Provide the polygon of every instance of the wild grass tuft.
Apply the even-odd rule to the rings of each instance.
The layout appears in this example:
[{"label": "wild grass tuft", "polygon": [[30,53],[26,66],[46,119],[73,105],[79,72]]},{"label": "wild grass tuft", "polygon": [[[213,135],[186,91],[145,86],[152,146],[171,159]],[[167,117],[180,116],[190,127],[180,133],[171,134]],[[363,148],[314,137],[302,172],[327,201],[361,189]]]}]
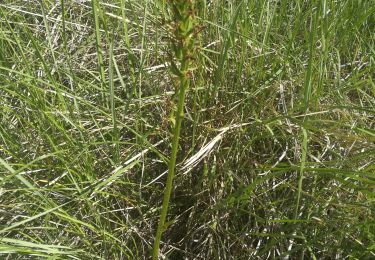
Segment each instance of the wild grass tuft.
[{"label": "wild grass tuft", "polygon": [[101,0],[85,1],[36,1],[6,0],[0,2],[0,259],[46,258],[63,259],[149,259],[153,254],[154,258],[185,259],[263,259],[271,258],[354,259],[372,259],[375,253],[374,187],[375,137],[374,31],[375,17],[374,1],[237,0],[229,1],[172,1]]}]

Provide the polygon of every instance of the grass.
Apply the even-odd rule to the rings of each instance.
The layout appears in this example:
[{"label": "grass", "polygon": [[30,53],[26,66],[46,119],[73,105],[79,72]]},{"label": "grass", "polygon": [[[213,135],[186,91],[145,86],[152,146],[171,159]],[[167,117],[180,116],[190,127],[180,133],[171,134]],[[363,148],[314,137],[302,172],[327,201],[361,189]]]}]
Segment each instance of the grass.
[{"label": "grass", "polygon": [[[165,218],[161,223],[159,259],[263,259],[268,258],[369,259],[375,256],[374,190],[375,186],[375,119],[374,48],[375,2],[351,0],[277,1],[196,1],[194,58],[187,54],[190,82],[184,103],[178,97],[180,79],[174,73],[183,66],[177,49],[172,47],[175,24],[170,22],[173,1],[116,1],[5,1],[0,2],[0,259],[150,259],[162,211]],[[164,190],[171,191],[170,202],[162,208]],[[181,132],[177,141],[173,129],[181,121]],[[173,185],[168,173],[175,156]],[[184,116],[174,118],[177,105]]]}]

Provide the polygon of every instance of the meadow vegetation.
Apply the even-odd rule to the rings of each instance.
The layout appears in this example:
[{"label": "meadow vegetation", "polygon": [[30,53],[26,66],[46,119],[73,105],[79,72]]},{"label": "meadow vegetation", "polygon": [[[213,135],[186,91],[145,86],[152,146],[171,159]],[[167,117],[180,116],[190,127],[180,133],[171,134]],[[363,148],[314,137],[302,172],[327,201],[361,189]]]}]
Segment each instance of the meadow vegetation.
[{"label": "meadow vegetation", "polygon": [[[373,259],[375,253],[375,0],[233,0],[229,1],[63,0],[2,0],[0,4],[0,259],[149,259],[153,253],[164,259]],[[159,235],[160,249],[155,250],[154,241]]]}]

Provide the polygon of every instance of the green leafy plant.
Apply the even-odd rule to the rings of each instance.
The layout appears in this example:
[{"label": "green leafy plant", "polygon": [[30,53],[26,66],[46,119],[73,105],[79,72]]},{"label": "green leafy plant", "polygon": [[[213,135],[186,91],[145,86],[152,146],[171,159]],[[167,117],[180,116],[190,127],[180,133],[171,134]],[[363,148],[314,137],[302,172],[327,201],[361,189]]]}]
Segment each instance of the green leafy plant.
[{"label": "green leafy plant", "polygon": [[184,117],[184,109],[186,93],[190,85],[190,79],[192,71],[193,58],[195,47],[194,37],[193,37],[195,30],[195,11],[193,1],[170,1],[169,6],[173,11],[173,18],[171,26],[173,31],[171,39],[171,44],[174,56],[171,60],[171,70],[177,79],[177,85],[175,89],[175,103],[170,119],[173,129],[172,146],[169,161],[168,173],[158,227],[156,233],[153,251],[153,259],[158,259],[161,238],[164,231],[167,228],[166,221],[171,194],[173,186],[173,181],[175,173],[177,155],[179,148],[179,141],[181,129],[181,125]]}]

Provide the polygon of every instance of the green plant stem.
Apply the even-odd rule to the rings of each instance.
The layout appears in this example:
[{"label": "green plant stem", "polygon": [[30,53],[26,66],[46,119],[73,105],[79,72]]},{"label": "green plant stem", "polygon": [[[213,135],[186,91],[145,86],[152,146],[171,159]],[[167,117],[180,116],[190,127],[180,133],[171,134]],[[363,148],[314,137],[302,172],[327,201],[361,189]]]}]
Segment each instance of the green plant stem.
[{"label": "green plant stem", "polygon": [[168,165],[168,173],[159,222],[155,238],[153,250],[153,259],[157,260],[159,255],[159,251],[162,234],[167,227],[166,220],[171,194],[173,187],[173,181],[175,173],[177,155],[179,143],[181,126],[184,116],[185,95],[190,84],[190,75],[191,57],[194,50],[194,39],[193,35],[194,27],[194,15],[193,4],[192,2],[172,1],[170,6],[173,10],[174,16],[174,28],[172,42],[175,59],[181,64],[177,67],[172,58],[171,61],[172,71],[178,78],[179,86],[176,91],[176,95],[178,91],[177,104],[177,108],[171,119],[173,126],[172,148]]},{"label": "green plant stem", "polygon": [[303,137],[302,146],[302,156],[300,166],[299,176],[298,185],[297,200],[296,205],[294,218],[297,219],[298,219],[298,215],[299,211],[301,196],[302,192],[302,187],[304,175],[305,167],[306,163],[307,149],[307,145],[308,141],[307,132],[305,128],[302,128]]},{"label": "green plant stem", "polygon": [[166,186],[164,193],[162,208],[153,248],[153,258],[154,260],[158,259],[160,243],[162,235],[166,227],[165,226],[166,218],[168,210],[170,198],[173,186],[173,181],[175,172],[177,155],[180,136],[181,124],[183,120],[184,114],[184,109],[186,91],[190,85],[190,81],[186,73],[180,77],[180,84],[178,101],[177,112],[175,118],[175,124],[173,132],[172,147],[169,163],[169,167],[167,179]]},{"label": "green plant stem", "polygon": [[96,48],[97,54],[98,66],[98,70],[100,77],[102,93],[102,97],[103,103],[105,100],[104,90],[105,82],[105,73],[103,56],[102,41],[101,43],[100,28],[99,20],[100,12],[100,6],[98,1],[97,0],[93,0],[92,3],[92,10],[94,19],[95,31]]}]

